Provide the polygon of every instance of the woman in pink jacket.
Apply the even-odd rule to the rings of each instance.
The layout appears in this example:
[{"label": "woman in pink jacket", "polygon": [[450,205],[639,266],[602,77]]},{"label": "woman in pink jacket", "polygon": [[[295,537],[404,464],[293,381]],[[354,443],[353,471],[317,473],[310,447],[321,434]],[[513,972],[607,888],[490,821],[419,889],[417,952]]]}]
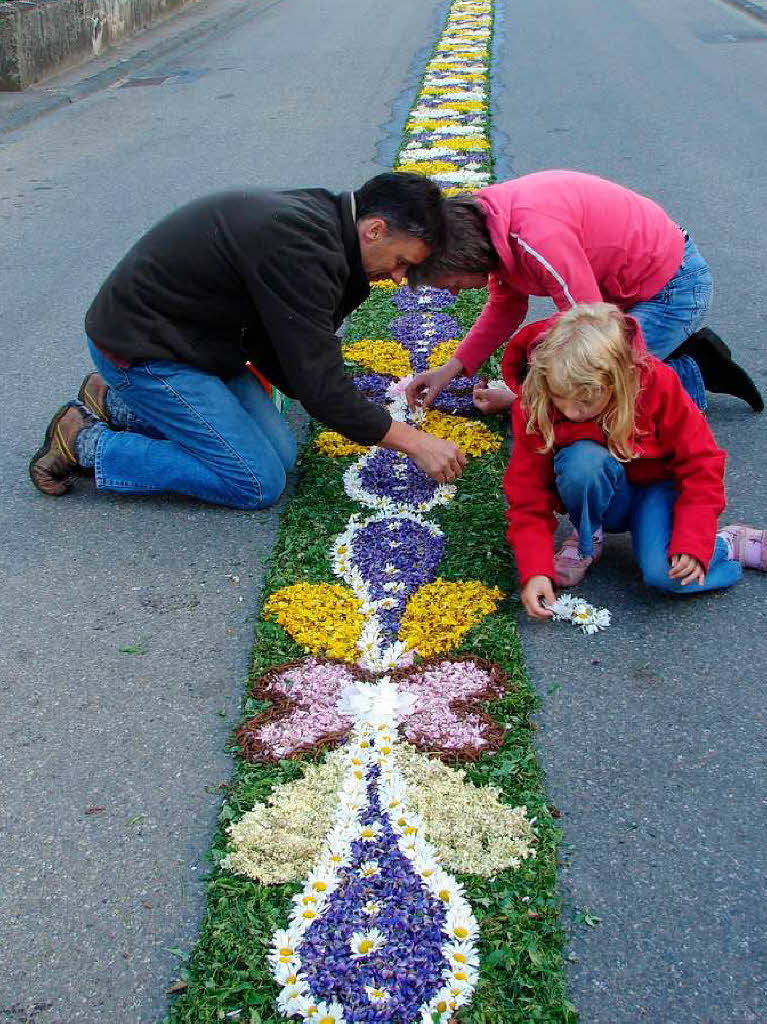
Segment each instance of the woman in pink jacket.
[{"label": "woman in pink jacket", "polygon": [[[705,390],[736,395],[748,402],[755,411],[763,410],[762,397],[748,374],[732,360],[728,346],[708,328],[699,329],[710,303],[714,283],[708,265],[687,233],[653,201],[619,185],[593,175],[565,170],[547,170],[484,188],[469,196],[446,200],[449,231],[446,251],[410,270],[410,285],[429,284],[457,291],[488,286],[488,300],[477,321],[446,365],[416,375],[406,391],[411,405],[420,400],[429,405],[454,376],[474,374],[487,357],[505,343],[526,317],[529,295],[549,296],[560,311],[580,303],[612,302],[639,321],[650,352],[673,365],[689,394],[702,409],[706,406]],[[512,400],[496,392],[497,398],[475,388],[475,402],[484,412],[498,411]]]}]

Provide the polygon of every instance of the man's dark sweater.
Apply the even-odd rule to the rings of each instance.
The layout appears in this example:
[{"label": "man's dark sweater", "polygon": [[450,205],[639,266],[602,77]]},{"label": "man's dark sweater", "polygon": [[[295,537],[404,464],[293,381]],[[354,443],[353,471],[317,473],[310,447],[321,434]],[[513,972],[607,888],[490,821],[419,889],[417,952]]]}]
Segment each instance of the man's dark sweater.
[{"label": "man's dark sweater", "polygon": [[335,333],[341,321],[369,295],[349,194],[337,195],[322,190],[268,191],[222,192],[185,205],[150,229],[132,248],[104,282],[86,315],[86,333],[101,350],[121,361],[169,360],[186,363],[226,379],[242,371],[247,359],[274,385],[291,397],[297,397],[312,416],[355,441],[368,444],[379,442],[392,424],[387,410],[360,395],[344,369],[340,342]]}]

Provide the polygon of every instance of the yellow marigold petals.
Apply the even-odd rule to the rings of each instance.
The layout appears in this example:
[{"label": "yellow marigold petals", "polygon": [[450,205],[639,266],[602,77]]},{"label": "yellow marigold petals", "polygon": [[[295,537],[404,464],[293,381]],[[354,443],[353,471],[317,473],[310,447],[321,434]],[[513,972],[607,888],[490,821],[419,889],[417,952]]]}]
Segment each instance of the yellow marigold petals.
[{"label": "yellow marigold petals", "polygon": [[314,445],[317,450],[330,457],[336,457],[365,454],[370,451],[370,448],[353,442],[334,431],[321,431],[315,439]]},{"label": "yellow marigold petals", "polygon": [[468,112],[473,111],[480,111],[485,109],[485,103],[478,101],[456,101],[443,104],[442,107],[436,107],[432,108],[435,115],[438,117],[441,109],[464,111]]},{"label": "yellow marigold petals", "polygon": [[499,449],[503,440],[482,424],[464,417],[443,413],[438,410],[430,409],[426,413],[423,425],[424,430],[458,445],[467,455],[476,456],[484,455]]},{"label": "yellow marigold petals", "polygon": [[448,339],[435,345],[431,351],[429,358],[429,367],[433,369],[439,367],[445,363],[452,357],[459,342],[459,339]]},{"label": "yellow marigold petals", "polygon": [[448,582],[439,578],[433,583],[423,585],[408,601],[399,632],[400,639],[424,657],[445,653],[458,647],[463,637],[487,615],[492,614],[503,597],[503,593],[497,588],[490,588],[480,582]]},{"label": "yellow marigold petals", "polygon": [[440,139],[436,144],[447,148],[451,148],[457,150],[466,150],[489,149],[489,143],[485,140],[471,136],[467,137],[456,137],[444,139]]},{"label": "yellow marigold petals", "polygon": [[448,119],[437,120],[415,121],[409,123],[406,130],[408,132],[413,132],[430,131],[438,128],[455,127],[455,121]]},{"label": "yellow marigold petals", "polygon": [[409,355],[406,349],[396,341],[390,340],[361,339],[343,346],[344,358],[358,364],[374,372],[389,374],[395,377],[404,377],[411,373],[411,367]]},{"label": "yellow marigold petals", "polygon": [[264,605],[264,617],[274,619],[300,644],[308,651],[314,654],[324,653],[328,656],[354,662],[358,656],[356,642],[364,627],[365,621],[360,611],[360,602],[348,588],[337,584],[317,584],[299,583],[283,588],[272,595]]},{"label": "yellow marigold petals", "polygon": [[441,173],[450,173],[457,169],[457,165],[441,160],[433,160],[429,161],[419,161],[400,164],[397,169],[402,171],[427,175],[437,175]]}]

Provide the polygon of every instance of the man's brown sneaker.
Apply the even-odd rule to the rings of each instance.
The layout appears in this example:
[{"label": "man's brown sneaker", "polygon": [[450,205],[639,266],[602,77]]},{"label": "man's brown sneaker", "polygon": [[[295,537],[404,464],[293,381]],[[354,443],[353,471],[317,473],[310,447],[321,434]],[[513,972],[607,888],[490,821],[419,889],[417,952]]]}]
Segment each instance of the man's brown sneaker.
[{"label": "man's brown sneaker", "polygon": [[94,416],[105,422],[110,421],[106,405],[106,396],[108,389],[108,384],[97,371],[93,371],[84,378],[78,393],[78,398]]},{"label": "man's brown sneaker", "polygon": [[30,477],[35,486],[43,493],[52,496],[60,496],[67,492],[82,470],[77,457],[76,440],[82,430],[98,422],[93,415],[78,402],[69,402],[60,408],[48,426],[43,444],[31,460],[29,466]]}]

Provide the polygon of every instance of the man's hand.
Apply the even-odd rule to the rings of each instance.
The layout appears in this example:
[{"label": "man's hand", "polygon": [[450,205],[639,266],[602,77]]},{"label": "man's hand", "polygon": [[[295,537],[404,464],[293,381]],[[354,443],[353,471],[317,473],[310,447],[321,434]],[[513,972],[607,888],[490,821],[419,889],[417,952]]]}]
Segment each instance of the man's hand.
[{"label": "man's hand", "polygon": [[466,457],[459,447],[451,442],[425,432],[419,432],[419,441],[410,448],[409,455],[418,467],[438,483],[449,483],[461,476],[466,463]]},{"label": "man's hand", "polygon": [[543,605],[554,605],[555,597],[551,579],[545,576],[539,575],[530,578],[524,586],[521,593],[521,599],[526,612],[531,618],[540,619],[552,618],[554,613]]},{"label": "man's hand", "polygon": [[488,379],[483,377],[474,387],[472,394],[474,406],[483,414],[487,415],[505,412],[509,410],[516,398],[515,393],[509,390],[496,388],[488,388]]},{"label": "man's hand", "polygon": [[705,580],[705,567],[697,558],[688,554],[676,554],[671,557],[671,567],[669,573],[669,577],[685,586],[695,582],[703,584]]},{"label": "man's hand", "polygon": [[428,475],[438,483],[451,482],[462,474],[466,461],[466,456],[454,443],[417,429],[409,424],[394,420],[391,424],[389,431],[379,443],[381,447],[398,450],[406,454]]},{"label": "man's hand", "polygon": [[417,405],[422,404],[425,408],[430,406],[434,400],[451,380],[462,372],[464,368],[460,361],[453,356],[448,362],[435,369],[421,372],[413,377],[405,392],[410,410],[415,409]]}]

